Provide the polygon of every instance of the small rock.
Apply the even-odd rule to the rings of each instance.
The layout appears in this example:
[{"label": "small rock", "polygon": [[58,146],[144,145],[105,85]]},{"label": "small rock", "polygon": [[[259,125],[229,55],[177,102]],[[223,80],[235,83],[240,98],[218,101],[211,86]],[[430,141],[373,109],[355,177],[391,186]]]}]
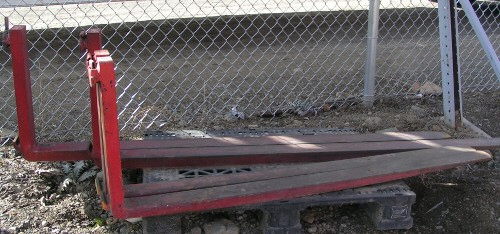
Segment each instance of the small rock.
[{"label": "small rock", "polygon": [[383,120],[379,117],[373,116],[375,117],[370,117],[366,118],[363,124],[363,125],[369,129],[375,129],[379,127],[382,121]]},{"label": "small rock", "polygon": [[254,124],[250,125],[248,125],[248,129],[254,130],[258,128],[258,125]]},{"label": "small rock", "polygon": [[388,128],[377,131],[375,132],[378,133],[383,133],[392,132],[396,132],[400,131],[395,127],[391,127],[393,128]]},{"label": "small rock", "polygon": [[410,89],[411,92],[415,93],[420,92],[421,84],[419,82],[415,82],[414,85],[413,83]]},{"label": "small rock", "polygon": [[311,226],[313,227],[309,227],[307,230],[308,233],[316,233],[318,228],[315,226]]},{"label": "small rock", "polygon": [[125,220],[131,223],[136,223],[142,221],[142,218],[129,218],[127,219]]},{"label": "small rock", "polygon": [[238,234],[239,232],[239,227],[235,224],[229,220],[225,219],[222,219],[203,225],[203,229],[205,233],[206,234]]},{"label": "small rock", "polygon": [[44,227],[48,225],[48,222],[44,220],[44,221],[41,222],[41,226]]},{"label": "small rock", "polygon": [[442,131],[442,130],[441,126],[437,125],[433,125],[431,128],[432,131]]},{"label": "small rock", "polygon": [[73,180],[71,178],[67,178],[62,182],[61,182],[58,188],[58,192],[65,192],[69,190],[71,186],[75,184]]},{"label": "small rock", "polygon": [[441,87],[431,82],[427,81],[419,88],[419,93],[425,95],[438,95],[442,93],[442,91]]},{"label": "small rock", "polygon": [[414,105],[412,106],[410,107],[412,108],[410,108],[412,112],[416,114],[417,116],[422,117],[427,115],[427,114],[426,110],[418,106]]},{"label": "small rock", "polygon": [[325,112],[327,112],[331,110],[331,105],[327,104],[324,104],[322,107],[322,111]]},{"label": "small rock", "polygon": [[273,111],[271,110],[267,110],[269,111],[265,111],[260,114],[260,117],[265,118],[278,117],[282,115],[283,115],[284,112],[280,110]]},{"label": "small rock", "polygon": [[313,112],[311,112],[308,110],[299,110],[295,113],[298,115],[302,117],[309,115],[309,114]]},{"label": "small rock", "polygon": [[245,119],[245,114],[237,109],[237,106],[233,106],[231,109],[230,114],[234,117],[238,119]]},{"label": "small rock", "polygon": [[55,176],[59,176],[63,175],[63,172],[60,170],[53,168],[51,169],[38,169],[34,172],[37,174],[41,176],[46,178],[50,178]]},{"label": "small rock", "polygon": [[0,139],[6,139],[10,138],[12,139],[16,137],[17,136],[16,132],[13,131],[8,129],[2,128],[0,128]]},{"label": "small rock", "polygon": [[202,234],[202,229],[199,227],[195,227],[191,229],[188,233],[189,234]]},{"label": "small rock", "polygon": [[293,70],[293,74],[301,72],[299,73],[301,73],[304,71],[300,68],[294,68]]},{"label": "small rock", "polygon": [[115,224],[118,220],[112,217],[110,217],[106,219],[106,224],[109,225]]},{"label": "small rock", "polygon": [[124,226],[120,228],[119,233],[129,233],[128,227],[126,226]]},{"label": "small rock", "polygon": [[444,229],[443,228],[443,226],[439,226],[441,225],[434,227],[438,230]]},{"label": "small rock", "polygon": [[23,222],[22,222],[20,226],[18,227],[21,229],[28,229],[30,226],[30,222],[31,221],[27,220]]},{"label": "small rock", "polygon": [[224,128],[218,125],[216,125],[212,127],[214,128],[212,129],[217,130],[221,130]]},{"label": "small rock", "polygon": [[55,229],[51,230],[51,233],[57,234],[60,233],[60,229]]},{"label": "small rock", "polygon": [[310,213],[307,213],[303,218],[303,220],[307,223],[311,224],[315,221],[315,217],[314,214]]},{"label": "small rock", "polygon": [[413,124],[418,123],[421,118],[420,118],[415,114],[412,112],[410,112],[408,113],[403,116],[402,115],[402,120],[405,121],[406,124]]}]

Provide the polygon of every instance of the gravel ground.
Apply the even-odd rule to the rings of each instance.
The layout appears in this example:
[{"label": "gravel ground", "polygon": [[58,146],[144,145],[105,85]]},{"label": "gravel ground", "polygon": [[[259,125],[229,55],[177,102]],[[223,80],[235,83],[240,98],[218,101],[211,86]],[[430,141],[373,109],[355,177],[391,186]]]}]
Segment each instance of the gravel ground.
[{"label": "gravel ground", "polygon": [[[68,163],[34,163],[25,161],[10,147],[6,147],[1,150],[0,165],[2,169],[0,173],[0,229],[6,233],[142,233],[141,222],[133,223],[113,219],[100,209],[93,184],[93,176],[98,169],[92,165],[84,162]],[[414,227],[408,232],[423,233],[448,232],[455,233],[498,233],[500,230],[498,185],[500,184],[498,169],[498,158],[497,163],[490,162],[466,166],[444,172],[412,178],[406,181],[417,194],[417,201],[413,207]],[[274,119],[254,118],[221,124],[220,128],[243,128],[256,125],[260,128],[273,127],[307,127],[317,121],[326,121],[333,127],[352,127],[361,132],[370,132],[394,127],[401,131],[427,130],[444,131],[457,138],[466,137],[474,134],[464,129],[454,130],[443,126],[441,118],[441,103],[437,97],[419,99],[381,100],[372,110],[367,111],[355,105],[322,113],[317,116],[302,117],[293,115],[285,115]],[[305,232],[314,233],[326,233],[341,232],[356,233],[377,232],[366,215],[355,205],[313,207],[303,212],[303,224]],[[185,216],[182,221],[183,231],[188,232],[193,229],[203,228],[205,224],[223,218],[232,221],[239,229],[241,233],[259,233],[258,221],[261,214],[255,211],[227,212],[215,212]],[[469,114],[469,118],[493,136],[499,136],[498,115],[488,115],[474,116],[474,113],[498,113],[500,107],[499,92],[471,96],[465,100],[470,103],[479,102],[478,111]],[[379,117],[381,122],[366,121]]]}]

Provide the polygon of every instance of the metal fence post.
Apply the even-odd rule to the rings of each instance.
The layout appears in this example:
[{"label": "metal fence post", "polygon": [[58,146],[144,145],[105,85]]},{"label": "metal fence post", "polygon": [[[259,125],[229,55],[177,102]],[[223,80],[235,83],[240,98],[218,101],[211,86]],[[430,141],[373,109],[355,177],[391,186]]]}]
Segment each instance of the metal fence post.
[{"label": "metal fence post", "polygon": [[461,103],[460,77],[458,59],[457,36],[457,24],[455,6],[454,0],[438,0],[439,28],[440,41],[441,63],[442,88],[443,96],[443,111],[445,123],[455,128],[461,125],[462,110]]},{"label": "metal fence post", "polygon": [[500,64],[499,59],[491,43],[474,10],[469,0],[459,0],[463,10],[468,19],[470,24],[475,32],[475,33],[479,40],[482,47],[486,54],[486,56],[491,64],[499,82],[500,82]]},{"label": "metal fence post", "polygon": [[367,57],[365,65],[364,88],[363,99],[363,103],[365,107],[372,107],[374,102],[375,86],[376,64],[376,51],[378,35],[379,12],[380,4],[380,0],[370,0],[368,16],[367,44]]}]

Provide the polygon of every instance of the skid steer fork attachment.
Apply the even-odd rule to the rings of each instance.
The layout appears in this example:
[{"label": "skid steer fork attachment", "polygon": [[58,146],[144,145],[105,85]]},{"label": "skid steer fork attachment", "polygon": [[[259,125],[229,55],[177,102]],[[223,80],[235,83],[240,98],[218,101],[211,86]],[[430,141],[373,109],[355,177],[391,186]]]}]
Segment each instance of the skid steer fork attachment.
[{"label": "skid steer fork attachment", "polygon": [[97,92],[93,96],[96,100],[98,128],[100,139],[99,145],[103,171],[102,196],[114,216],[120,218],[139,217],[208,210],[260,203],[311,195],[390,181],[454,167],[461,164],[488,160],[492,157],[485,152],[463,147],[446,147],[380,155],[368,157],[291,166],[269,171],[196,178],[173,181],[141,184],[123,185],[118,120],[114,64],[107,50],[97,50],[88,60],[89,84]]},{"label": "skid steer fork attachment", "polygon": [[[355,135],[325,135],[242,137],[216,137],[208,139],[192,139],[120,141],[119,134],[115,70],[113,61],[107,50],[101,50],[99,30],[90,30],[84,35],[82,43],[87,52],[86,62],[89,80],[93,138],[91,143],[70,143],[40,144],[36,143],[26,41],[26,31],[24,26],[14,26],[10,31],[9,37],[12,53],[19,131],[19,137],[16,141],[16,146],[28,160],[38,161],[57,160],[92,160],[102,167],[102,179],[97,184],[103,204],[117,218],[141,217],[201,211],[289,199],[390,181],[455,167],[462,164],[472,163],[492,159],[489,154],[479,150],[499,148],[500,139],[448,139],[447,134],[436,132],[417,132]],[[123,185],[122,168],[169,167],[207,167],[217,165],[238,165],[284,163],[299,163],[308,162],[308,164],[292,165],[272,170],[185,179],[174,181]]]}]

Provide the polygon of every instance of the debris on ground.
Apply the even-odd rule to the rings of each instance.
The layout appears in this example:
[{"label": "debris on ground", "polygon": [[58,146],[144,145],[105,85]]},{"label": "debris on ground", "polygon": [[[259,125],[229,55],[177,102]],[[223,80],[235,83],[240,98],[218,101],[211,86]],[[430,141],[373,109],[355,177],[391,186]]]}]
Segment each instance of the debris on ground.
[{"label": "debris on ground", "polygon": [[419,87],[419,93],[425,95],[440,95],[442,92],[442,90],[440,86],[433,83],[429,81],[428,81],[423,84],[423,85]]}]

